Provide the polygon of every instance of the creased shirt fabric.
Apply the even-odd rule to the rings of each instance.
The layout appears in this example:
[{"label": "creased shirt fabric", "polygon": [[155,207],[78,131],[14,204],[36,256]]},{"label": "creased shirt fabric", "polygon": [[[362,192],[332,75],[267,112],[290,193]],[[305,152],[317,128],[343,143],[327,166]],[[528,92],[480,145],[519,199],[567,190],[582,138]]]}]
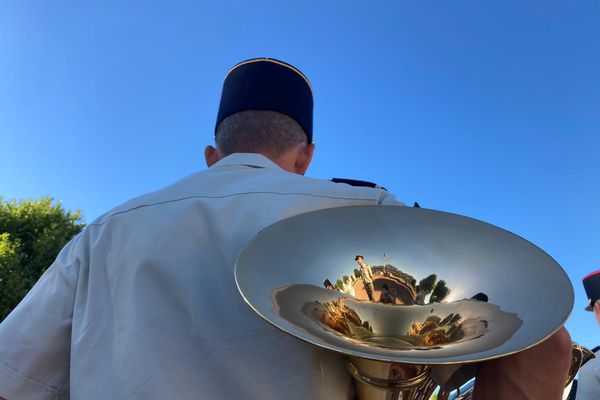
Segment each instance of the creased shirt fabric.
[{"label": "creased shirt fabric", "polygon": [[350,378],[344,370],[341,356],[317,348],[281,332],[255,315],[238,294],[233,274],[236,257],[246,243],[262,229],[282,219],[301,213],[324,208],[353,205],[401,205],[383,190],[332,183],[286,172],[263,156],[256,154],[233,154],[204,170],[163,189],[132,200],[101,216],[70,241],[26,297],[0,325],[0,395],[10,400],[51,399],[103,400],[111,399],[345,399],[351,394]]}]

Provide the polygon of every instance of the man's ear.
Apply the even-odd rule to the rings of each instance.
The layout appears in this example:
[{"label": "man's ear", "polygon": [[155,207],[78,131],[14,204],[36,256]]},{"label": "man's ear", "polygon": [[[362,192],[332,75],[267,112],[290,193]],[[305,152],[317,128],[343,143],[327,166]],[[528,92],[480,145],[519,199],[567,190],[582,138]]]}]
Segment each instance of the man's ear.
[{"label": "man's ear", "polygon": [[220,158],[218,150],[214,147],[210,145],[207,145],[204,150],[205,160],[206,164],[209,168],[220,160]]},{"label": "man's ear", "polygon": [[294,169],[297,174],[304,175],[310,164],[311,163],[315,147],[314,143],[311,143],[306,146],[301,147],[295,162]]},{"label": "man's ear", "polygon": [[600,325],[600,301],[596,300],[594,304],[593,310],[594,314],[596,320],[598,325]]}]

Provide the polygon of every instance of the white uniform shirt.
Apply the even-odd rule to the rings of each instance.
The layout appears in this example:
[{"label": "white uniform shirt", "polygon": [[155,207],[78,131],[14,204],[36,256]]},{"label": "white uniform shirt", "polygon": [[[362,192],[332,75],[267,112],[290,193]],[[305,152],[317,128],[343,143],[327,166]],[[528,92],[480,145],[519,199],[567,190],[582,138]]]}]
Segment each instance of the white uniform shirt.
[{"label": "white uniform shirt", "polygon": [[365,283],[372,283],[373,281],[372,271],[370,266],[366,264],[365,264],[363,268],[361,265],[361,275],[364,282]]},{"label": "white uniform shirt", "polygon": [[581,368],[578,373],[578,380],[576,396],[576,400],[596,400],[600,399],[600,352],[596,352],[596,358],[589,361],[583,366]]},{"label": "white uniform shirt", "polygon": [[234,264],[239,251],[258,231],[284,218],[312,210],[349,205],[400,204],[383,190],[337,184],[285,172],[263,156],[256,154],[233,154],[206,170],[195,174],[159,191],[136,198],[111,211],[90,224],[63,249],[55,261],[25,298],[0,326],[0,395],[10,400],[33,399],[319,399],[346,398],[350,382],[339,355],[323,351],[279,331],[254,314],[238,294],[233,275]]}]

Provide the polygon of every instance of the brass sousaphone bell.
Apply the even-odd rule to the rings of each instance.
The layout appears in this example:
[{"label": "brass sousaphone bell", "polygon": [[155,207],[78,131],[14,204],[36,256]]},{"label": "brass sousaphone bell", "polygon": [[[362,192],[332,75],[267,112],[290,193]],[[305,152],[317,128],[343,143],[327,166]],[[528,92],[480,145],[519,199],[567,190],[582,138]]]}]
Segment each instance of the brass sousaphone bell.
[{"label": "brass sousaphone bell", "polygon": [[[240,254],[235,267],[236,282],[243,298],[258,315],[284,332],[317,346],[346,355],[346,367],[355,379],[358,394],[360,399],[427,399],[439,385],[441,398],[474,376],[473,363],[500,357],[532,347],[561,328],[570,314],[574,299],[573,288],[565,272],[549,255],[528,241],[501,228],[473,219],[440,211],[394,206],[352,206],[321,210],[295,216],[272,225],[256,235]],[[361,266],[355,261],[356,255],[363,255],[366,266]]]}]

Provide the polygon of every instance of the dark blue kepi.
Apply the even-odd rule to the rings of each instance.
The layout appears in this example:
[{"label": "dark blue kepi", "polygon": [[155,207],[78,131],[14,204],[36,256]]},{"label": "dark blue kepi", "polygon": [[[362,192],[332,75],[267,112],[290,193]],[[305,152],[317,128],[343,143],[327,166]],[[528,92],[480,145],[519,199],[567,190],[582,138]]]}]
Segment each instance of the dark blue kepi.
[{"label": "dark blue kepi", "polygon": [[592,311],[594,307],[594,303],[600,298],[600,270],[598,270],[589,274],[583,278],[583,285],[589,300],[589,303],[585,310]]},{"label": "dark blue kepi", "polygon": [[295,120],[303,129],[307,136],[308,143],[312,143],[313,125],[313,95],[310,83],[304,74],[291,65],[271,58],[257,58],[244,61],[236,65],[230,70],[225,79],[215,128],[215,134],[219,124],[227,117],[238,112],[249,110],[257,110],[274,111],[288,116]]}]

